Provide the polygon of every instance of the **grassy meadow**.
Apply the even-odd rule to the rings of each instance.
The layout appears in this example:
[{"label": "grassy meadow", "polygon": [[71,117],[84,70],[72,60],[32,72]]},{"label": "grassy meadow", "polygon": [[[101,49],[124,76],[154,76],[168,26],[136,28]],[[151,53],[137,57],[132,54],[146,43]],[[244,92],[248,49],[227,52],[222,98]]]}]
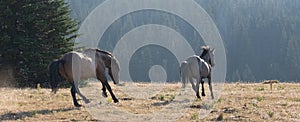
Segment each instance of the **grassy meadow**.
[{"label": "grassy meadow", "polygon": [[[203,102],[210,97],[207,83],[205,83],[206,96],[201,99],[196,99],[194,92],[190,91],[191,101],[182,104],[177,100],[180,96],[176,95],[182,84],[166,84],[163,90],[156,93],[147,99],[141,99],[129,96],[121,89],[126,87],[111,85],[116,96],[120,99],[120,103],[117,104],[113,103],[110,97],[104,99],[101,95],[96,97],[101,100],[96,104],[101,104],[99,108],[95,108],[97,113],[99,109],[99,116],[95,117],[95,110],[91,110],[87,105],[80,108],[73,107],[72,100],[70,93],[70,89],[61,89],[55,94],[50,93],[50,89],[42,88],[31,89],[27,88],[22,89],[12,88],[0,88],[0,120],[3,121],[89,121],[98,120],[109,121],[112,113],[114,116],[121,117],[123,121],[146,121],[159,120],[160,117],[167,117],[172,114],[177,117],[176,120],[180,122],[187,121],[300,121],[300,83],[283,83],[273,84],[272,91],[269,86],[271,85],[259,83],[225,83],[220,98],[216,98],[214,106],[211,106],[212,109],[205,115],[199,113],[205,104]],[[147,115],[159,112],[162,111],[159,115],[155,115],[156,119],[153,119]],[[167,106],[172,104],[178,107],[169,111]],[[184,110],[182,114],[173,114],[181,111],[178,109]],[[139,84],[140,87],[147,87],[147,85]],[[115,110],[126,111],[124,112],[115,112]],[[100,83],[98,92],[101,93],[100,88]],[[115,109],[109,109],[113,107]],[[81,99],[79,102],[82,103]]]}]

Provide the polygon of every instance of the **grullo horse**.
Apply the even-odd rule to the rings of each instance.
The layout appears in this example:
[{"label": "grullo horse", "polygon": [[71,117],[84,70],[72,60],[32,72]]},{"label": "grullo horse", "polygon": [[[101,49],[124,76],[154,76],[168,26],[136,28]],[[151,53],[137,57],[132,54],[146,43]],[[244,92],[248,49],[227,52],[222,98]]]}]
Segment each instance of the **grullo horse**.
[{"label": "grullo horse", "polygon": [[58,82],[64,79],[68,81],[71,85],[71,93],[73,100],[73,104],[77,107],[81,106],[77,101],[76,97],[76,93],[83,99],[85,103],[88,103],[89,101],[80,91],[78,87],[79,82],[88,78],[97,78],[102,84],[102,96],[107,97],[106,89],[108,90],[111,96],[115,103],[119,102],[115,96],[109,84],[105,74],[105,69],[108,69],[108,73],[115,85],[119,83],[119,64],[116,58],[109,52],[97,49],[87,49],[82,52],[78,52],[72,51],[65,54],[58,60],[52,62],[49,66],[50,84],[51,84],[52,92],[56,93]]},{"label": "grullo horse", "polygon": [[[180,69],[181,79],[183,83],[182,88],[185,88],[186,84],[187,81],[189,80],[192,85],[193,90],[196,92],[196,96],[199,98],[200,98],[199,91],[199,85],[201,81],[202,87],[202,96],[205,96],[204,87],[204,83],[203,79],[206,78],[208,78],[209,89],[210,89],[212,99],[214,99],[213,90],[212,92],[211,75],[211,68],[215,65],[214,62],[214,49],[209,47],[210,46],[202,46],[202,53],[200,56],[194,55],[189,57],[184,61],[181,64]],[[193,79],[196,79],[197,82],[195,87],[193,80]]]}]

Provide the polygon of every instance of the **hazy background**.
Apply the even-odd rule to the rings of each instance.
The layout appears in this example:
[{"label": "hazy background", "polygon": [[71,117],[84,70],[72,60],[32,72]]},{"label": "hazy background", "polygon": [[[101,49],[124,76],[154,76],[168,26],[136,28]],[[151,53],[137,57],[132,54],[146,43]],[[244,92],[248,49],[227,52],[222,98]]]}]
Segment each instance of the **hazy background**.
[{"label": "hazy background", "polygon": [[[258,81],[266,79],[277,79],[283,81],[299,81],[300,77],[300,12],[300,0],[216,0],[196,0],[197,3],[202,6],[213,19],[219,30],[226,50],[227,68],[226,81]],[[83,22],[86,16],[96,7],[104,1],[102,0],[67,0],[70,4],[72,11],[72,16],[82,22]],[[169,15],[165,16],[158,16],[158,19],[166,19],[170,22],[173,22],[176,18]],[[174,25],[179,27],[181,34],[189,33],[185,31],[184,26]],[[171,80],[178,80],[178,75],[176,73],[169,77],[175,77]],[[149,15],[141,16],[140,21],[145,21]],[[171,68],[166,70],[167,72],[175,71]],[[150,49],[146,49],[143,51],[151,53]],[[122,24],[127,24],[131,20],[127,20]],[[110,37],[118,36],[111,33]],[[175,70],[179,64],[174,64]],[[200,54],[200,49],[195,52]],[[151,60],[155,63],[155,59],[149,59]],[[191,34],[189,35],[192,37],[195,35]],[[137,23],[133,21],[130,23]],[[117,28],[122,30],[123,28]]]}]

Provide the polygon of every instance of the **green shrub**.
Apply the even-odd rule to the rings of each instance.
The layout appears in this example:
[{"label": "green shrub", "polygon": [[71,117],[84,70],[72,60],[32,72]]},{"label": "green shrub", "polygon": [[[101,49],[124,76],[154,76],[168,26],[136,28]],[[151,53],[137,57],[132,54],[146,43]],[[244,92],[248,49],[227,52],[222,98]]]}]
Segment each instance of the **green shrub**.
[{"label": "green shrub", "polygon": [[263,100],[263,97],[257,97],[256,100],[260,102],[261,101]]},{"label": "green shrub", "polygon": [[268,111],[267,114],[270,115],[268,116],[272,118],[274,116],[274,112],[272,111]]},{"label": "green shrub", "polygon": [[259,91],[264,91],[265,90],[264,87],[260,87],[255,90]]},{"label": "green shrub", "polygon": [[198,118],[198,114],[194,113],[193,113],[191,117],[191,120],[197,120]]}]

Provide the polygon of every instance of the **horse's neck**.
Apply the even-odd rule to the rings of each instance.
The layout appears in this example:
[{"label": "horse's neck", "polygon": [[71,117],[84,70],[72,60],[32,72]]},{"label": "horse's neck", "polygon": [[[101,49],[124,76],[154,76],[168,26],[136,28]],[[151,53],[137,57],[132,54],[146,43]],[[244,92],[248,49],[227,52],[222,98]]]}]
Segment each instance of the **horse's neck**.
[{"label": "horse's neck", "polygon": [[109,52],[104,50],[96,49],[97,52],[107,55],[111,56],[113,55]]},{"label": "horse's neck", "polygon": [[106,68],[107,66],[107,68],[111,67],[111,58],[113,58],[109,55],[107,55],[102,53],[102,55],[100,52],[99,56],[103,62]]},{"label": "horse's neck", "polygon": [[207,64],[211,65],[209,61],[210,58],[208,52],[207,54],[199,58],[202,58]]},{"label": "horse's neck", "polygon": [[200,56],[201,59],[205,59],[203,60],[206,61],[208,64],[209,62],[209,55],[208,57],[209,53],[208,55],[208,50],[203,50],[202,54]]},{"label": "horse's neck", "polygon": [[200,58],[204,59],[203,58],[208,54],[208,51],[207,50],[203,50],[202,55],[201,53]]}]

